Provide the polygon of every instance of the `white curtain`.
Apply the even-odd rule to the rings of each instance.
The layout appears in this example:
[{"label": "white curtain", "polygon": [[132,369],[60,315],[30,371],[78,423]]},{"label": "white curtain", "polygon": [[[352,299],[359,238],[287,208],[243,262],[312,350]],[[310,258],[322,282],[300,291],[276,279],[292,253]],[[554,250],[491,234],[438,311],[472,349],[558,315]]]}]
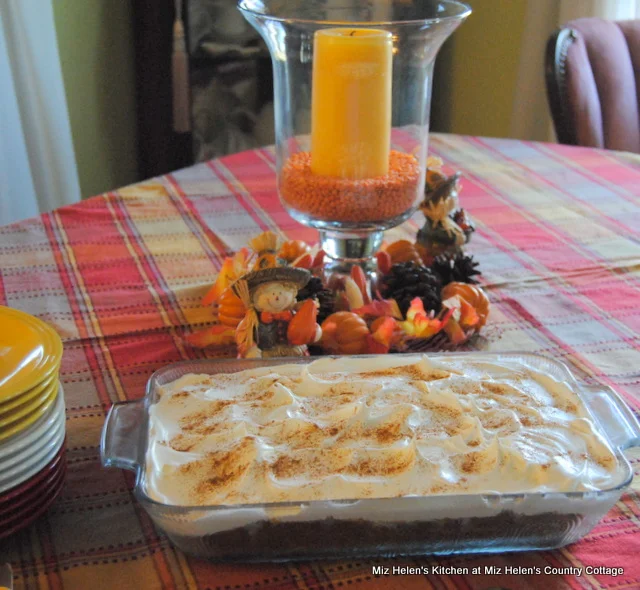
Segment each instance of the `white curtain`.
[{"label": "white curtain", "polygon": [[544,76],[544,54],[547,41],[552,32],[562,24],[581,17],[599,17],[611,20],[620,20],[640,18],[640,0],[527,0],[526,25],[523,38],[517,84],[515,91],[511,123],[511,136],[515,138],[544,141],[555,141],[546,95]]},{"label": "white curtain", "polygon": [[80,190],[59,58],[51,0],[0,0],[0,225],[35,215],[80,200]]},{"label": "white curtain", "polygon": [[577,18],[594,16],[610,20],[623,20],[640,18],[640,0],[561,0],[559,3],[559,19],[558,26],[566,22]]}]

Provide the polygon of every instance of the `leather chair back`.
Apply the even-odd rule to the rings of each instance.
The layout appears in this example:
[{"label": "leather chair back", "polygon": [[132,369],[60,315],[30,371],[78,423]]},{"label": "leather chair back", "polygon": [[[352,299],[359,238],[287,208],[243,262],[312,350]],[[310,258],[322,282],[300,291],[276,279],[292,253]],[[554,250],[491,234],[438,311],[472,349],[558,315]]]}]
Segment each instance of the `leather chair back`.
[{"label": "leather chair back", "polygon": [[569,22],[553,34],[548,42],[545,63],[547,94],[557,136],[560,143],[628,151],[640,153],[640,26],[640,20],[612,22],[597,18],[584,18]]}]

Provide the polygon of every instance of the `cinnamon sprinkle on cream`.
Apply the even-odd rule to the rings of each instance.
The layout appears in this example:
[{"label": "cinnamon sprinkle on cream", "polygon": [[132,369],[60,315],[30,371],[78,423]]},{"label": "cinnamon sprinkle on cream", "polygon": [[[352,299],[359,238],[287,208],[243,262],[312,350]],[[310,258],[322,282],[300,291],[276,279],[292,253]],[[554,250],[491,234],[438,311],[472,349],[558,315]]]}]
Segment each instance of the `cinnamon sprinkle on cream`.
[{"label": "cinnamon sprinkle on cream", "polygon": [[589,490],[614,486],[620,470],[616,457],[593,423],[581,400],[563,383],[556,382],[530,368],[484,360],[475,365],[460,357],[387,356],[372,358],[319,359],[308,365],[284,365],[221,375],[187,375],[163,387],[151,409],[146,481],[149,496],[160,501],[184,505],[248,504],[326,499],[349,499],[449,493]]}]

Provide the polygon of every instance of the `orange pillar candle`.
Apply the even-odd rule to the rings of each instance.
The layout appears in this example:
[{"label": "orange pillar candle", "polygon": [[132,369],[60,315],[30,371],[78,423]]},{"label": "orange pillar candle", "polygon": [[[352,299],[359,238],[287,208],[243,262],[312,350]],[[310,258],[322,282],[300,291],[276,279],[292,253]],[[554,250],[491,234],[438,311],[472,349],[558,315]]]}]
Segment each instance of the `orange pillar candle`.
[{"label": "orange pillar candle", "polygon": [[314,174],[355,180],[387,175],[389,166],[391,119],[392,53],[392,36],[390,32],[372,29],[335,28],[318,30],[315,34],[314,45],[312,94],[311,169]]}]

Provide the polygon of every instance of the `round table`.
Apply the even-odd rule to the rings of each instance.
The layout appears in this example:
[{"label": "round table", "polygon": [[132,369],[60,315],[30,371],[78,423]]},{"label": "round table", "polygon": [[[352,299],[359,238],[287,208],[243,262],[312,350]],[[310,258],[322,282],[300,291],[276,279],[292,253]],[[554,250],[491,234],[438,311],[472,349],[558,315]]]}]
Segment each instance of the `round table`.
[{"label": "round table", "polygon": [[[140,398],[151,372],[175,360],[220,354],[190,349],[182,336],[209,323],[211,314],[199,301],[215,277],[224,256],[261,231],[272,230],[291,239],[317,240],[315,232],[295,223],[276,199],[274,149],[266,148],[225,157],[100,196],[0,229],[0,302],[35,315],[55,326],[65,342],[62,373],[67,409],[68,480],[63,494],[45,516],[21,533],[0,542],[0,561],[10,561],[16,575],[16,588],[91,589],[116,588],[433,588],[640,588],[640,484],[636,485],[583,541],[562,550],[505,555],[377,559],[361,561],[245,565],[213,564],[184,556],[159,534],[131,494],[132,474],[100,467],[99,440],[103,421],[113,401]],[[494,306],[481,346],[490,351],[535,351],[565,361],[584,381],[612,386],[638,411],[640,403],[640,156],[541,143],[433,134],[429,151],[445,160],[446,170],[463,172],[461,202],[478,226],[469,248],[481,263],[483,282]],[[615,577],[582,571],[580,576],[545,574],[545,568],[584,568],[590,566],[622,567],[625,573]],[[388,240],[414,235],[421,222],[419,216],[388,234]],[[394,566],[427,567],[418,575],[392,575]],[[435,566],[467,567],[469,574],[446,573]],[[517,568],[539,568],[540,574],[527,575]],[[639,453],[630,454],[637,471]]]}]

